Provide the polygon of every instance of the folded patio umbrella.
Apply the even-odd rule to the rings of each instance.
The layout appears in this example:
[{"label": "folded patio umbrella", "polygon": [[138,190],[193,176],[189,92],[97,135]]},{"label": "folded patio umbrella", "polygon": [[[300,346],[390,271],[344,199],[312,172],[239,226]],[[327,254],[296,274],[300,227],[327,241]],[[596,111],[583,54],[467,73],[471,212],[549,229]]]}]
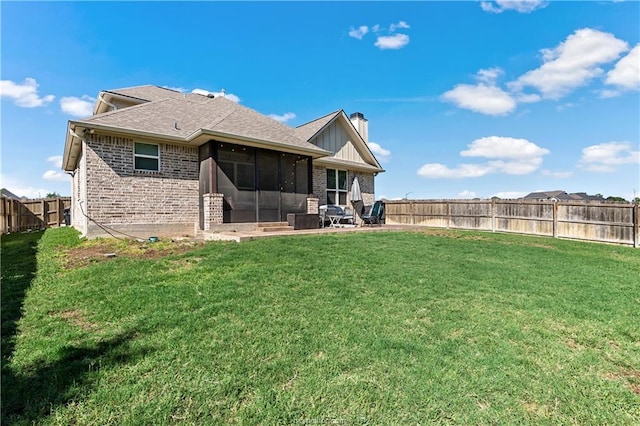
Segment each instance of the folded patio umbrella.
[{"label": "folded patio umbrella", "polygon": [[353,206],[354,210],[354,219],[361,216],[362,212],[362,208],[363,204],[361,191],[357,175],[352,182],[351,191],[351,195],[350,200]]}]

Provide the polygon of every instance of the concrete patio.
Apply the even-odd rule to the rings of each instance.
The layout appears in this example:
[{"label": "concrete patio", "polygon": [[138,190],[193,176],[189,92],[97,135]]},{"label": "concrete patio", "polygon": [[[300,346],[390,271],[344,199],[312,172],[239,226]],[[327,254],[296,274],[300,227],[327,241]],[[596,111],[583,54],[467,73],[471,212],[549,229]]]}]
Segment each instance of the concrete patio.
[{"label": "concrete patio", "polygon": [[208,232],[201,231],[197,233],[196,238],[208,241],[231,241],[242,242],[256,239],[286,236],[313,235],[326,234],[334,234],[360,232],[378,232],[404,230],[411,228],[410,226],[396,225],[383,225],[377,226],[361,226],[329,227],[314,229],[305,229],[295,230],[284,227],[267,231],[263,228],[256,227],[256,230],[242,231],[230,231]]}]

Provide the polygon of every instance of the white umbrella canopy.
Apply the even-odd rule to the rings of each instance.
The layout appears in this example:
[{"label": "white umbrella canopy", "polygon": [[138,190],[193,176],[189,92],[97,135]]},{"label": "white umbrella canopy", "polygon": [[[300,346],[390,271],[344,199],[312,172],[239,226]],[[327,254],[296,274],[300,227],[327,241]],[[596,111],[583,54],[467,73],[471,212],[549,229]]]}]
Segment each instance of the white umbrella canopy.
[{"label": "white umbrella canopy", "polygon": [[360,216],[362,214],[361,210],[362,206],[362,196],[360,187],[357,175],[352,182],[351,191],[351,195],[350,200],[354,208],[354,212]]}]

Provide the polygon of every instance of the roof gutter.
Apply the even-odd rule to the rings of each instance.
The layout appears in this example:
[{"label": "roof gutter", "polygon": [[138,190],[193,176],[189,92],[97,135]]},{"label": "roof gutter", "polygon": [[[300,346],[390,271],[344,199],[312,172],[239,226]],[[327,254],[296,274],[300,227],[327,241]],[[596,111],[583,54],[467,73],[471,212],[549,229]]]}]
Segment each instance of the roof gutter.
[{"label": "roof gutter", "polygon": [[95,110],[94,108],[93,114],[96,115],[100,109],[100,104],[102,103],[107,105],[113,108],[113,110],[117,110],[118,109],[116,105],[112,103],[105,100],[103,96],[105,92],[100,92],[99,97],[98,95],[98,100]]},{"label": "roof gutter", "polygon": [[216,137],[230,141],[230,143],[236,143],[258,147],[268,147],[275,148],[281,151],[308,155],[314,158],[320,158],[328,156],[333,153],[320,148],[312,149],[294,145],[265,140],[242,136],[240,137],[237,136],[205,129],[201,129],[186,137],[187,141],[190,142],[196,141],[203,136]]},{"label": "roof gutter", "polygon": [[315,164],[342,169],[346,168],[352,170],[356,170],[364,172],[373,173],[378,174],[386,171],[381,167],[375,166],[368,163],[359,163],[343,160],[337,159],[334,157],[324,157],[326,158],[321,158],[316,161]]},{"label": "roof gutter", "polygon": [[66,137],[63,157],[62,170],[67,171],[72,171],[76,169],[77,164],[78,154],[81,148],[81,145],[84,140],[84,138],[76,133],[72,127],[71,123],[69,121],[67,139]]}]

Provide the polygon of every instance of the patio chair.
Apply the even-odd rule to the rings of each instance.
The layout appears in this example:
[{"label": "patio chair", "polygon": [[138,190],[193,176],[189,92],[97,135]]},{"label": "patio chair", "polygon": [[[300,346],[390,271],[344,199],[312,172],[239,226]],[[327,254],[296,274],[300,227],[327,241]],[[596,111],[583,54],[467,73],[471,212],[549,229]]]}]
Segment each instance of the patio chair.
[{"label": "patio chair", "polygon": [[370,209],[369,213],[362,215],[363,224],[372,225],[376,224],[381,226],[382,222],[382,218],[384,213],[384,206],[382,201],[376,201]]}]

